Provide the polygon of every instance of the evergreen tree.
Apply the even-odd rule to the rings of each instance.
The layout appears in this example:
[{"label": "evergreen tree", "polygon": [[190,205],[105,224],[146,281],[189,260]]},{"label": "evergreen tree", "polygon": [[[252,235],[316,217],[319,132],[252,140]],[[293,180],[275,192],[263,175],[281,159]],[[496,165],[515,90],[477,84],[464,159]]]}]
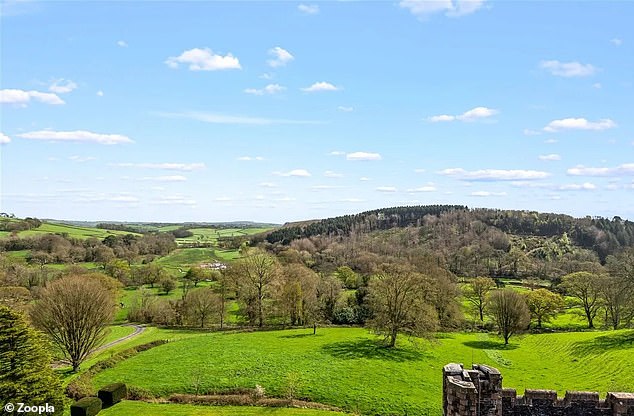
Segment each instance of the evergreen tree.
[{"label": "evergreen tree", "polygon": [[50,366],[51,360],[46,348],[46,339],[29,325],[22,314],[4,306],[0,306],[0,397],[3,403],[11,403],[17,406],[17,402],[30,406],[41,406],[48,404],[54,407],[55,413],[45,413],[51,415],[63,415],[64,400],[60,381],[54,373]]}]

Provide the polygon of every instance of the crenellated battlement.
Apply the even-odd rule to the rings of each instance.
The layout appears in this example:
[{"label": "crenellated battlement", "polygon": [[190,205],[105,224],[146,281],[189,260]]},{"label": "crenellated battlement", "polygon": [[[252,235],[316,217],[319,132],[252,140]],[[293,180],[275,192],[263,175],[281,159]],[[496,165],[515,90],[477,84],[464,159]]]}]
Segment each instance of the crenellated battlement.
[{"label": "crenellated battlement", "polygon": [[443,367],[443,411],[445,416],[634,416],[634,393],[608,393],[605,400],[601,400],[598,392],[589,392],[567,391],[564,398],[558,398],[556,390],[540,390],[526,389],[524,396],[518,396],[515,389],[502,389],[502,376],[496,368],[478,364],[474,364],[470,370],[465,370],[462,364],[451,363]]}]

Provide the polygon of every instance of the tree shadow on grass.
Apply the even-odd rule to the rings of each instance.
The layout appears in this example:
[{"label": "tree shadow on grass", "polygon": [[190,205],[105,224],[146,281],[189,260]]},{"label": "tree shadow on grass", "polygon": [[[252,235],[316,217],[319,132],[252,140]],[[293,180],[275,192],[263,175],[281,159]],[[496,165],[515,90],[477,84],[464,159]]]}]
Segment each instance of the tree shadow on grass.
[{"label": "tree shadow on grass", "polygon": [[334,357],[344,359],[373,359],[389,361],[402,362],[420,360],[425,356],[422,352],[409,348],[398,347],[392,348],[387,347],[380,342],[368,339],[358,339],[360,340],[338,342],[325,345],[322,348],[324,351]]},{"label": "tree shadow on grass", "polygon": [[463,342],[463,346],[464,345],[471,348],[487,350],[512,350],[517,348],[517,346],[512,344],[505,345],[503,342],[499,341],[482,340],[480,341],[471,341]]},{"label": "tree shadow on grass", "polygon": [[603,353],[611,350],[632,349],[634,354],[634,331],[626,331],[624,332],[601,336],[590,340],[577,342],[572,347],[572,352],[576,355],[594,355]]},{"label": "tree shadow on grass", "polygon": [[295,339],[313,337],[320,337],[324,335],[322,334],[313,334],[312,332],[310,333],[295,334],[289,335],[280,335],[279,338],[291,339]]}]

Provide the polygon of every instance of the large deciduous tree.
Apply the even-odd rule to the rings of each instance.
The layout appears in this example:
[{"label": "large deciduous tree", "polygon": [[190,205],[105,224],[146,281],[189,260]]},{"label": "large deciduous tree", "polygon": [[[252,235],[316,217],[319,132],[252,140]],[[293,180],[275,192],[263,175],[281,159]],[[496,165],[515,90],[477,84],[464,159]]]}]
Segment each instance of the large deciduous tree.
[{"label": "large deciduous tree", "polygon": [[0,304],[0,396],[3,405],[7,403],[22,403],[39,406],[47,403],[55,407],[54,415],[62,415],[64,402],[60,381],[53,371],[50,366],[50,357],[46,350],[47,340],[39,333],[29,326],[22,314]]},{"label": "large deciduous tree", "polygon": [[207,287],[208,288],[200,288],[189,291],[185,299],[186,310],[191,321],[204,328],[205,324],[211,321],[212,323],[220,322],[225,312],[224,307],[224,303],[220,295],[214,292],[211,288]]},{"label": "large deciduous tree", "polygon": [[582,307],[588,324],[588,328],[594,328],[594,320],[601,306],[601,277],[597,274],[584,271],[569,274],[563,277],[561,286],[564,288],[567,294],[575,298],[577,303]]},{"label": "large deciduous tree", "polygon": [[112,321],[115,309],[114,294],[95,279],[91,279],[84,276],[68,276],[60,279],[52,283],[42,291],[40,299],[34,306],[31,313],[33,323],[50,337],[70,362],[74,371],[78,370],[80,365],[95,347],[101,343],[106,333],[106,328]]},{"label": "large deciduous tree", "polygon": [[496,324],[500,333],[503,337],[506,345],[507,345],[511,336],[515,333],[527,327],[530,320],[530,314],[524,297],[519,293],[512,289],[503,289],[494,291],[490,294],[487,309],[489,314]]},{"label": "large deciduous tree", "polygon": [[432,302],[434,288],[431,280],[428,276],[401,265],[386,265],[371,279],[369,286],[369,303],[373,313],[373,318],[366,323],[378,334],[384,336],[388,347],[394,347],[399,333],[415,336],[422,336],[436,329],[438,320],[437,313]]},{"label": "large deciduous tree", "polygon": [[532,318],[537,321],[537,327],[541,328],[543,322],[547,322],[558,314],[565,305],[564,300],[561,295],[556,294],[546,289],[542,288],[527,293],[526,298],[527,304]]},{"label": "large deciduous tree", "polygon": [[245,251],[246,256],[238,260],[233,263],[231,268],[230,273],[234,280],[238,296],[246,310],[249,320],[261,327],[264,325],[266,314],[266,301],[271,298],[272,292],[272,285],[279,275],[279,266],[277,260],[272,256],[262,251],[255,249],[249,249]]},{"label": "large deciduous tree", "polygon": [[479,316],[480,321],[483,321],[487,297],[490,291],[496,287],[494,280],[488,277],[476,277],[463,288],[463,295],[475,308]]}]

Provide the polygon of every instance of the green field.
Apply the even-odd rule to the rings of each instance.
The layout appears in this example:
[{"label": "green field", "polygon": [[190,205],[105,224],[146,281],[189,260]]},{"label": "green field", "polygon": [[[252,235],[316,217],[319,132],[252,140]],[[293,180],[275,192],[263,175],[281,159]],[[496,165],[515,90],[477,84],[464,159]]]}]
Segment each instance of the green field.
[{"label": "green field", "polygon": [[132,234],[139,235],[137,234],[128,232],[109,230],[87,227],[82,227],[65,224],[49,223],[44,223],[39,227],[34,229],[22,231],[18,233],[18,236],[23,237],[46,234],[62,234],[66,233],[69,237],[80,238],[86,238],[93,237],[102,239],[110,235],[121,235]]},{"label": "green field", "polygon": [[[280,396],[284,394],[288,373],[298,373],[300,380],[299,397],[363,413],[380,414],[440,414],[442,392],[441,367],[448,362],[483,363],[498,367],[502,372],[506,387],[555,389],[561,394],[566,390],[634,390],[634,380],[629,372],[621,370],[634,367],[634,331],[595,332],[528,335],[511,339],[511,345],[505,347],[496,336],[474,333],[468,334],[460,333],[444,334],[433,342],[401,339],[398,349],[389,350],[376,345],[376,337],[359,328],[321,328],[315,337],[310,330],[299,330],[241,333],[179,333],[175,341],[140,354],[98,374],[94,379],[96,386],[119,381],[148,390],[159,396],[193,391],[192,380],[195,371],[203,371],[203,390],[218,391],[239,387],[252,388],[259,383],[270,395]],[[163,330],[155,330],[153,337],[159,337]]]},{"label": "green field", "polygon": [[[212,248],[184,248],[182,249],[177,249],[166,256],[157,259],[154,263],[160,266],[176,277],[182,277],[189,267],[202,263],[207,263],[221,260],[216,254],[216,250]],[[180,268],[183,272],[179,272]]]},{"label": "green field", "polygon": [[194,235],[190,237],[176,239],[177,243],[181,245],[188,244],[193,244],[200,243],[217,245],[218,239],[222,238],[244,236],[257,234],[271,230],[271,228],[224,228],[220,229],[214,228],[193,228],[189,229]]},{"label": "green field", "polygon": [[100,412],[100,415],[109,416],[127,416],[150,415],[173,416],[253,416],[257,415],[284,416],[316,416],[341,415],[344,413],[306,409],[276,408],[268,408],[248,406],[236,407],[238,406],[201,406],[174,404],[159,404],[129,401],[124,401],[114,406]]}]

